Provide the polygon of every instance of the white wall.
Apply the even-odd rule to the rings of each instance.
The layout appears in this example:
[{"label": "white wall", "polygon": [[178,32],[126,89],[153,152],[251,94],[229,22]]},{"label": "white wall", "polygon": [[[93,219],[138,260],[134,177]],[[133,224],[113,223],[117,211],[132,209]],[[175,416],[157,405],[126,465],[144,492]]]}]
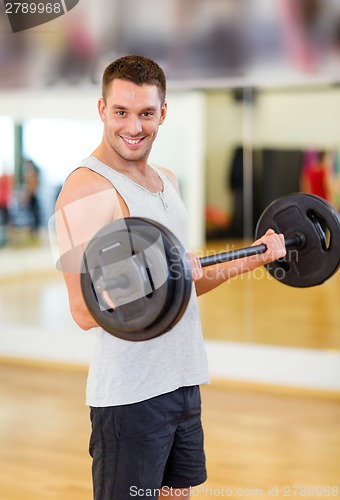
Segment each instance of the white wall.
[{"label": "white wall", "polygon": [[254,144],[261,145],[308,148],[313,147],[322,147],[339,148],[340,144],[340,129],[339,125],[340,107],[340,89],[321,88],[319,89],[310,89],[285,91],[281,90],[263,91],[259,94],[254,113]]},{"label": "white wall", "polygon": [[96,104],[100,93],[99,89],[86,88],[82,89],[76,88],[72,89],[47,90],[35,89],[23,92],[19,91],[7,92],[2,91],[0,94],[0,105],[1,115],[5,115],[13,117],[15,121],[20,122],[27,119],[34,118],[55,118],[83,120],[99,120],[98,116]]},{"label": "white wall", "polygon": [[206,162],[206,200],[208,204],[229,211],[232,205],[231,194],[227,187],[227,178],[231,156],[234,147],[242,142],[243,130],[243,123],[242,104],[235,102],[230,91],[215,91],[208,92],[206,96],[207,102],[206,139],[207,143]]}]

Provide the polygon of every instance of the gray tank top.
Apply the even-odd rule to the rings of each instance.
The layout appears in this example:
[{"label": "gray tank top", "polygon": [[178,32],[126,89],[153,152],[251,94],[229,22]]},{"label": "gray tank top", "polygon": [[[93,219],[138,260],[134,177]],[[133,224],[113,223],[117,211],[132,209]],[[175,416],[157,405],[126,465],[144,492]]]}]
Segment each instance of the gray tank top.
[{"label": "gray tank top", "polygon": [[[95,328],[96,341],[88,375],[86,404],[95,407],[113,406],[138,402],[172,391],[180,387],[209,383],[209,375],[205,348],[201,328],[195,287],[193,286],[191,297],[184,315],[172,330],[154,339],[138,342],[132,342],[119,339],[107,333],[101,328]],[[163,192],[153,193],[93,157],[83,160],[81,167],[88,168],[109,180],[125,202],[129,210],[130,216],[138,216],[152,219],[166,226],[180,241],[184,247],[188,249],[187,232],[187,217],[184,205],[170,178],[161,168],[153,166],[163,183]]]}]

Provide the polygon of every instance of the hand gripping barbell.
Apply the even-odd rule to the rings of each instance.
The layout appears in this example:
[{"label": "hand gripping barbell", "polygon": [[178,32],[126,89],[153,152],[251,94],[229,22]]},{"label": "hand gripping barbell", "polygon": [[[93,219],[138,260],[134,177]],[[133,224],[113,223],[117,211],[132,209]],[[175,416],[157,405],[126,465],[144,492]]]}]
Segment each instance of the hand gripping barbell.
[{"label": "hand gripping barbell", "polygon": [[[192,285],[191,266],[184,248],[175,236],[159,223],[143,218],[131,217],[114,221],[100,230],[89,243],[84,254],[81,282],[82,291],[86,305],[94,318],[107,332],[122,339],[136,341],[154,338],[170,330],[183,316],[190,298]],[[340,215],[328,202],[317,196],[298,193],[281,198],[270,204],[260,217],[256,229],[256,238],[263,234],[270,228],[284,235],[287,252],[286,256],[265,266],[271,275],[280,282],[295,287],[309,287],[321,284],[332,276],[339,269],[340,247]],[[264,253],[267,249],[264,244],[252,246],[201,258],[200,262],[203,267]]]}]

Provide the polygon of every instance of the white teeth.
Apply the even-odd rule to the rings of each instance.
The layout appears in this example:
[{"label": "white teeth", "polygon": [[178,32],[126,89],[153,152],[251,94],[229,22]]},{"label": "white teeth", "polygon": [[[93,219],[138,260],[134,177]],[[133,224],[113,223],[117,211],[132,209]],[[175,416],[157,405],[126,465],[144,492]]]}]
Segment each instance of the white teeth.
[{"label": "white teeth", "polygon": [[142,140],[140,139],[134,139],[136,140],[124,138],[124,140],[128,143],[132,145],[137,144]]}]

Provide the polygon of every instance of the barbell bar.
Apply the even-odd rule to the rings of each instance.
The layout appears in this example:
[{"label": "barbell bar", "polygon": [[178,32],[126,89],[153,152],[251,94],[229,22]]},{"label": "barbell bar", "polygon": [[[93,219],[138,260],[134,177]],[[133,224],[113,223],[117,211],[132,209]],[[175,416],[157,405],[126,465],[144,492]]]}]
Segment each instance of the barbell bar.
[{"label": "barbell bar", "polygon": [[[240,259],[257,255],[265,253],[267,250],[267,246],[264,244],[257,245],[251,246],[207,256],[199,259],[202,267],[205,267],[217,264]],[[290,238],[285,239],[285,244],[286,248],[293,247],[299,248],[303,246],[306,240],[303,234],[300,234]]]}]

